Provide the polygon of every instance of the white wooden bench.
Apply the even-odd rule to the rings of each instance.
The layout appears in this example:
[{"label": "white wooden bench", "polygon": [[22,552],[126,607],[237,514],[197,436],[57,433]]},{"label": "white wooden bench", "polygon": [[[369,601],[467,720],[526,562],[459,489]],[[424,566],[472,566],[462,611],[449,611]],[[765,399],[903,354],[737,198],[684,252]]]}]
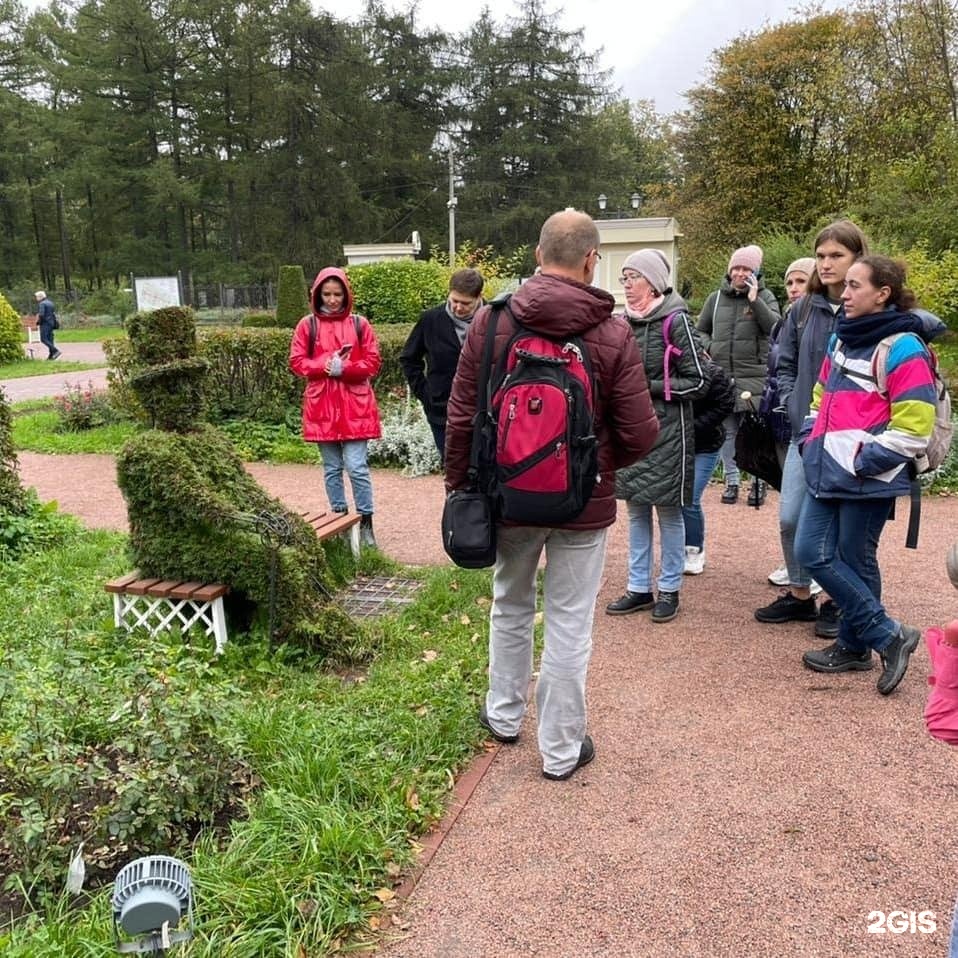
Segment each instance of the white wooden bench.
[{"label": "white wooden bench", "polygon": [[[137,569],[105,584],[104,590],[113,596],[115,627],[131,631],[145,627],[152,635],[178,626],[183,632],[200,625],[206,635],[214,637],[216,654],[221,654],[227,641],[227,630],[223,600],[231,588],[223,583],[207,583],[142,577]],[[360,554],[359,515],[324,512],[307,512],[300,515],[312,527],[320,541],[348,532],[352,551],[357,558]]]},{"label": "white wooden bench", "polygon": [[223,652],[227,639],[227,633],[223,597],[231,590],[224,584],[142,578],[136,570],[104,584],[105,591],[113,595],[115,627],[132,631],[137,628],[145,628],[153,635],[177,626],[184,632],[199,624],[206,634],[214,638],[216,654]]},{"label": "white wooden bench", "polygon": [[20,315],[21,323],[27,336],[27,351],[31,359],[34,358],[33,344],[40,345],[41,341],[38,325],[38,317],[34,315]]}]

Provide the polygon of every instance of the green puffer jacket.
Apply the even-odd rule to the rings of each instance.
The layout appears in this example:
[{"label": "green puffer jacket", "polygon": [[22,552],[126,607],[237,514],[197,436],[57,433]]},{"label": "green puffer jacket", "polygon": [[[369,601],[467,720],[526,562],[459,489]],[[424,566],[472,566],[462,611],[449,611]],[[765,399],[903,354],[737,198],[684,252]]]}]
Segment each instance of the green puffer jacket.
[{"label": "green puffer jacket", "polygon": [[[699,355],[701,347],[688,315],[686,302],[671,290],[660,306],[646,318],[625,315],[631,326],[642,356],[653,405],[660,427],[656,443],[646,457],[616,473],[616,498],[642,504],[685,505],[691,502],[694,473],[694,435],[692,401],[708,391],[708,379]],[[664,320],[671,313],[675,313],[670,326],[669,342],[675,347],[670,353],[669,364],[670,399],[666,401]]]},{"label": "green puffer jacket", "polygon": [[756,408],[764,386],[767,370],[768,338],[772,328],[781,315],[780,307],[774,295],[766,288],[760,278],[758,295],[754,303],[749,303],[746,290],[734,290],[727,276],[720,289],[709,295],[704,304],[697,325],[704,345],[714,361],[724,368],[734,382],[737,413],[747,408],[740,396],[743,391],[751,392]]}]

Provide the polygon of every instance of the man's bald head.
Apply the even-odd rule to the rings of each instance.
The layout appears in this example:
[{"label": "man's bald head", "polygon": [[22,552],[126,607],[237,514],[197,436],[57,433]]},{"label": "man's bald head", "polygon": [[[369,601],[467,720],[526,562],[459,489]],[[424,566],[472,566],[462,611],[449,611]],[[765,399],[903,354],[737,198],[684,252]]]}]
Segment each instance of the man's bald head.
[{"label": "man's bald head", "polygon": [[585,261],[593,251],[597,251],[600,244],[599,232],[593,220],[585,213],[573,210],[565,210],[554,214],[548,218],[542,227],[537,248],[537,258],[543,270],[560,272],[581,271]]}]

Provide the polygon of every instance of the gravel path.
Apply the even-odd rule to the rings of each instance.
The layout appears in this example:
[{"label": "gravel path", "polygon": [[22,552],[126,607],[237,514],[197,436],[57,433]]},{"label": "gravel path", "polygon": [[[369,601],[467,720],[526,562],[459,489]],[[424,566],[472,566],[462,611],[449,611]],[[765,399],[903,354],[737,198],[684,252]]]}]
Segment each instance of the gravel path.
[{"label": "gravel path", "polygon": [[[106,368],[98,368],[77,372],[64,373],[56,371],[57,361],[37,358],[36,362],[50,368],[51,372],[41,375],[10,380],[0,382],[9,402],[17,402],[49,396],[64,392],[66,386],[85,386],[90,383],[95,388],[106,388]],[[105,357],[100,342],[86,343],[58,343],[62,356],[58,359],[88,363],[105,363]],[[24,345],[24,353],[32,349],[36,358],[45,354],[45,347],[36,344]]]},{"label": "gravel path", "polygon": [[[719,504],[719,487],[708,489],[709,553],[706,574],[685,580],[680,615],[671,623],[652,626],[647,613],[611,618],[600,611],[625,584],[626,526],[613,527],[590,672],[590,729],[596,743],[597,760],[564,784],[541,779],[532,712],[517,746],[502,747],[392,926],[383,949],[387,958],[657,956],[938,956],[944,954],[957,885],[958,754],[926,736],[922,719],[929,659],[922,645],[900,690],[884,699],[874,689],[877,671],[828,677],[802,669],[800,652],[817,645],[809,624],[761,626],[751,612],[777,594],[764,577],[779,559],[775,495],[762,510]],[[958,533],[958,498],[935,498],[925,501],[919,551],[904,550],[905,514],[888,526],[880,549],[889,609],[922,628],[956,617],[958,598],[944,571],[944,553]],[[406,479],[391,471],[374,473],[377,537],[385,552],[406,563],[444,562],[437,532],[442,495],[439,478]],[[125,516],[110,457],[21,455],[23,479],[93,526],[124,528]],[[325,504],[317,467],[253,465],[249,469],[271,492],[298,508]],[[877,912],[906,911],[904,932],[869,933]],[[921,932],[909,913],[933,912],[937,931]]]}]

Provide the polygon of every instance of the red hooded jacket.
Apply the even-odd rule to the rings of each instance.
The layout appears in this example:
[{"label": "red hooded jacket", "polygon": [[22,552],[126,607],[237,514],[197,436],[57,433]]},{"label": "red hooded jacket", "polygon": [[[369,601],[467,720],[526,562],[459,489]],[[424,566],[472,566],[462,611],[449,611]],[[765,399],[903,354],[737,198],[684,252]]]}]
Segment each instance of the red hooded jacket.
[{"label": "red hooded jacket", "polygon": [[[346,275],[340,268],[328,267],[319,272],[311,288],[311,313],[299,320],[291,341],[289,365],[293,373],[306,379],[302,418],[304,440],[319,442],[338,442],[381,437],[381,422],[371,380],[380,370],[381,360],[377,339],[367,318],[352,315],[353,294]],[[345,291],[343,310],[337,314],[321,313],[321,286],[330,277],[339,280]],[[344,344],[351,344],[351,350],[342,359],[341,376],[329,376],[326,366]],[[315,342],[311,357],[308,351],[312,322],[316,328]],[[356,318],[359,322],[357,336]]]}]

